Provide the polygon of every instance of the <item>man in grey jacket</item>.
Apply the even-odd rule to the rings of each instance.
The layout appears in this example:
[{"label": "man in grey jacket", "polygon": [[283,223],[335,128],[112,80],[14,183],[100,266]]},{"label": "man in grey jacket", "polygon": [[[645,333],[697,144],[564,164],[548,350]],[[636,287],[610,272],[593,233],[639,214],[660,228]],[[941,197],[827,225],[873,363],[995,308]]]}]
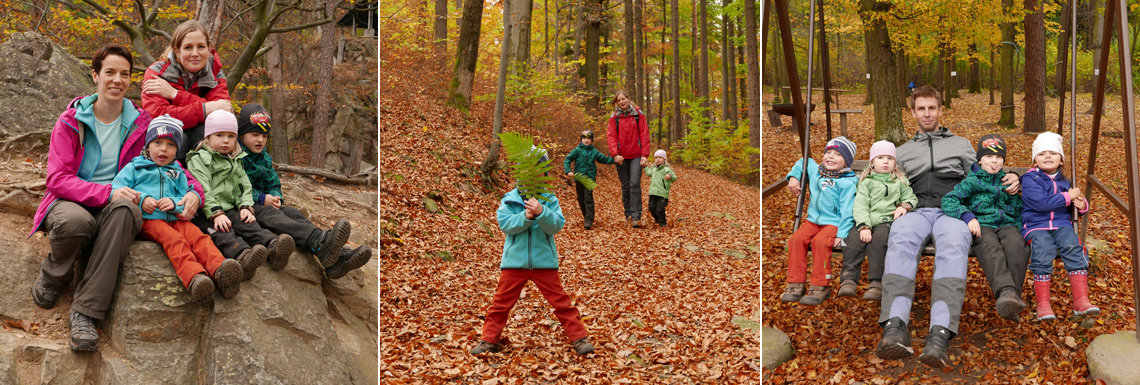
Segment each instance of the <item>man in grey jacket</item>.
[{"label": "man in grey jacket", "polygon": [[[949,340],[956,336],[966,285],[966,274],[972,237],[966,224],[959,219],[945,215],[940,208],[942,197],[968,175],[977,155],[969,140],[954,135],[939,124],[941,109],[939,92],[928,85],[914,90],[910,98],[911,112],[919,126],[917,134],[897,149],[897,163],[905,173],[919,201],[916,210],[897,219],[891,227],[883,277],[883,292],[879,322],[884,327],[883,336],[875,353],[881,359],[901,359],[914,355],[907,326],[914,298],[915,280],[921,249],[926,239],[932,236],[936,247],[931,295],[930,328],[920,361],[929,366],[943,368],[951,365],[946,350]],[[1003,178],[1007,193],[1016,194],[1020,188],[1016,173]]]}]

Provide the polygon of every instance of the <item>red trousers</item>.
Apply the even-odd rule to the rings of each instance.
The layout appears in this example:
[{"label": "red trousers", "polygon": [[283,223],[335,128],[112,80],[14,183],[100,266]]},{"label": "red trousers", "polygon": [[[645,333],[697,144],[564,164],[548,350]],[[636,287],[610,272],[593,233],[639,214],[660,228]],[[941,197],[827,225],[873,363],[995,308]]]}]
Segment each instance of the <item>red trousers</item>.
[{"label": "red trousers", "polygon": [[208,235],[205,235],[194,225],[188,221],[177,221],[171,222],[155,219],[150,219],[143,222],[141,237],[147,240],[158,242],[163,248],[184,285],[188,290],[191,279],[199,273],[206,273],[209,277],[213,277],[215,271],[225,259]]},{"label": "red trousers", "polygon": [[589,336],[580,318],[580,314],[577,308],[572,306],[570,298],[561,285],[558,271],[551,269],[530,270],[524,269],[502,269],[497,291],[488,312],[484,326],[482,340],[491,343],[498,343],[501,333],[507,322],[509,313],[520,297],[521,292],[527,281],[533,281],[543,296],[554,308],[554,314],[562,325],[564,333],[570,342]]},{"label": "red trousers", "polygon": [[801,283],[806,281],[807,256],[808,246],[810,245],[813,258],[811,285],[822,286],[828,286],[831,267],[832,246],[838,230],[836,226],[828,225],[821,226],[804,219],[801,226],[788,240],[788,264],[787,283]]}]

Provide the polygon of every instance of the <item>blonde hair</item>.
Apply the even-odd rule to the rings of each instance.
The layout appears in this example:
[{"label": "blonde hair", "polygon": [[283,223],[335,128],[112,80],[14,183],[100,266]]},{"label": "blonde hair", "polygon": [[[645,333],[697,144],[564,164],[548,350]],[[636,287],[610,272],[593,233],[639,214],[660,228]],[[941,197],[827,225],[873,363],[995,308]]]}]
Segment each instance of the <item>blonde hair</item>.
[{"label": "blonde hair", "polygon": [[[894,169],[889,173],[897,179],[899,179],[904,183],[909,183],[906,176],[899,167],[898,168],[897,159]],[[861,181],[868,176],[873,172],[873,158],[862,171],[859,176],[860,181]]]},{"label": "blonde hair", "polygon": [[[208,142],[208,135],[198,143],[194,149],[199,150],[205,148],[211,151],[221,154],[221,153],[210,146]],[[240,153],[240,145],[235,145],[229,154],[222,154],[232,158]]]},{"label": "blonde hair", "polygon": [[[209,34],[205,26],[201,23],[195,20],[187,20],[179,25],[172,34],[170,44],[163,53],[163,59],[172,53],[177,51],[187,35],[193,32],[200,32],[204,35],[208,48],[212,47]],[[178,59],[179,54],[172,55],[174,61],[182,65]]]}]

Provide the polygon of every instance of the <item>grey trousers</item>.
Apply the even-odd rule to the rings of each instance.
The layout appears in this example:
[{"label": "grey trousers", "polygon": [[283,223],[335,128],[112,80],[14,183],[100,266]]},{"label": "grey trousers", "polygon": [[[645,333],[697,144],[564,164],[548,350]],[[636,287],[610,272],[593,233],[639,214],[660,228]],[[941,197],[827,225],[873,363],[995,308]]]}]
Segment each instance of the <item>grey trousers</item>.
[{"label": "grey trousers", "polygon": [[883,292],[879,322],[883,324],[893,317],[898,317],[909,324],[911,309],[915,294],[915,277],[921,255],[921,249],[927,237],[932,235],[936,248],[931,296],[930,325],[945,327],[956,335],[966,288],[966,274],[972,237],[965,222],[946,215],[939,208],[921,208],[899,218],[892,226],[889,238],[883,278]]},{"label": "grey trousers", "polygon": [[624,159],[622,164],[615,165],[617,169],[619,180],[621,184],[622,200],[626,217],[636,220],[640,220],[642,211],[641,190],[642,168],[640,164],[642,157]]},{"label": "grey trousers", "polygon": [[1018,228],[1014,226],[1006,226],[996,229],[986,226],[981,226],[981,236],[975,238],[972,248],[979,264],[982,268],[995,297],[999,290],[1006,287],[1013,287],[1020,297],[1022,291],[1029,261],[1030,250],[1020,233]]},{"label": "grey trousers", "polygon": [[121,262],[127,256],[131,242],[141,230],[143,220],[140,208],[126,199],[114,200],[103,208],[91,209],[66,200],[58,200],[47,213],[43,225],[51,246],[51,252],[41,264],[40,269],[44,285],[61,291],[71,283],[74,273],[73,267],[76,261],[84,262],[83,275],[76,287],[71,308],[75,311],[97,319],[104,319],[115,289]]}]

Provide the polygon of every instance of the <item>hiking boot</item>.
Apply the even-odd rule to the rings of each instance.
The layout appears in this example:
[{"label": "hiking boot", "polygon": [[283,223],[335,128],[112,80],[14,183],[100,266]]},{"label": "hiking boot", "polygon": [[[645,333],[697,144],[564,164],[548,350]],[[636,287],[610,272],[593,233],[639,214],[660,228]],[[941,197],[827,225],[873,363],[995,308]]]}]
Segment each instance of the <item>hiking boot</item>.
[{"label": "hiking boot", "polygon": [[841,286],[837,294],[838,297],[855,297],[857,289],[857,285],[855,281],[851,280],[844,280],[841,284]]},{"label": "hiking boot", "polygon": [[351,224],[346,220],[339,220],[331,229],[326,231],[313,242],[310,242],[309,252],[315,255],[323,268],[329,268],[336,262],[339,256],[339,251],[347,241],[351,233]]},{"label": "hiking boot", "polygon": [[631,224],[632,228],[639,228],[641,227],[640,220],[638,217],[637,219],[633,219],[631,220]]},{"label": "hiking boot", "polygon": [[862,298],[865,300],[874,301],[881,301],[882,295],[882,281],[871,281],[866,292],[864,294]]},{"label": "hiking boot", "polygon": [[497,343],[493,344],[482,340],[481,339],[476,346],[470,350],[470,355],[478,355],[489,351],[492,352],[497,352],[502,349],[502,345]]},{"label": "hiking boot", "polygon": [[1035,279],[1034,284],[1034,289],[1036,300],[1036,305],[1037,321],[1055,320],[1056,316],[1051,308],[1050,299],[1050,281],[1048,280],[1040,281]]},{"label": "hiking boot", "polygon": [[914,352],[912,347],[908,329],[905,322],[898,317],[893,317],[883,327],[883,336],[876,349],[875,355],[881,359],[900,359],[912,356]]},{"label": "hiking boot", "polygon": [[293,238],[287,234],[280,234],[278,238],[271,241],[267,248],[268,252],[268,258],[271,268],[276,271],[280,271],[287,265],[295,247]]},{"label": "hiking boot", "polygon": [[796,283],[788,283],[784,294],[780,298],[781,301],[786,302],[797,302],[804,296],[805,292],[805,284],[801,282]]},{"label": "hiking boot", "polygon": [[244,276],[244,268],[238,261],[228,259],[223,261],[221,265],[215,270],[213,280],[223,297],[228,299],[234,297],[240,290],[240,284]]},{"label": "hiking boot", "polygon": [[996,311],[1001,318],[1017,322],[1021,311],[1027,307],[1020,297],[1016,290],[1012,287],[1006,287],[999,290],[999,294],[996,300]]},{"label": "hiking boot", "polygon": [[934,325],[931,329],[926,339],[923,353],[919,358],[922,363],[928,366],[938,369],[943,369],[949,367],[951,363],[947,353],[948,342],[954,335],[945,327]]},{"label": "hiking boot", "polygon": [[581,356],[594,352],[595,349],[588,337],[584,337],[572,342],[572,346],[576,353]]},{"label": "hiking boot", "polygon": [[589,230],[591,230],[593,227],[593,223],[591,222],[586,222],[584,225],[584,229]]},{"label": "hiking boot", "polygon": [[189,285],[188,289],[191,295],[192,301],[197,302],[204,302],[212,297],[214,291],[213,284],[209,278],[203,273],[199,273],[193,277]]},{"label": "hiking boot", "polygon": [[1069,279],[1071,287],[1071,291],[1074,299],[1073,304],[1074,309],[1073,311],[1074,315],[1082,316],[1083,315],[1099,315],[1100,309],[1092,305],[1088,298],[1087,271],[1083,270],[1070,272]]},{"label": "hiking boot", "polygon": [[340,252],[340,256],[337,262],[331,267],[325,270],[329,279],[337,279],[342,277],[352,270],[360,268],[370,260],[372,256],[372,251],[370,247],[365,244],[355,249],[342,248]]},{"label": "hiking boot", "polygon": [[821,304],[822,302],[830,297],[830,288],[827,286],[823,286],[811,285],[806,295],[802,297],[799,301],[800,304],[813,306]]},{"label": "hiking boot", "polygon": [[70,313],[69,327],[70,331],[70,346],[72,350],[81,351],[97,351],[98,335],[94,325],[94,319],[84,314],[72,310]]},{"label": "hiking boot", "polygon": [[54,307],[59,297],[59,290],[44,285],[41,271],[41,274],[37,274],[37,278],[33,283],[31,290],[33,300],[37,306],[46,309],[50,309]]},{"label": "hiking boot", "polygon": [[242,251],[236,259],[240,263],[243,274],[242,279],[243,281],[251,279],[254,275],[256,271],[265,261],[269,252],[263,245],[254,245],[252,248]]}]

